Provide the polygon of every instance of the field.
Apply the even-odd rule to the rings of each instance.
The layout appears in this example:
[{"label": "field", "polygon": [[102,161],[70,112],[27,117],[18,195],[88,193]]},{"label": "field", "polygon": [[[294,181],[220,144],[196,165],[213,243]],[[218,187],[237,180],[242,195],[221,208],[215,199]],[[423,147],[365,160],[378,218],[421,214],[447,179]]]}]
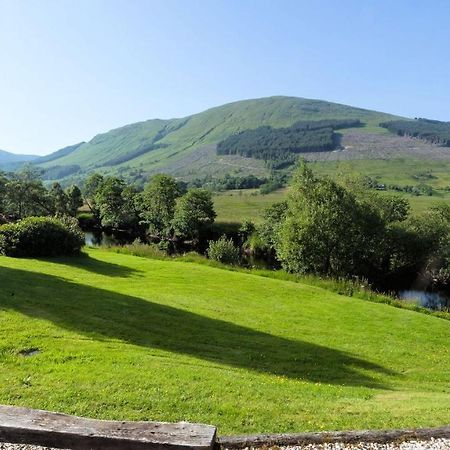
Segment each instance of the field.
[{"label": "field", "polygon": [[[331,160],[310,162],[310,166],[316,174],[337,178],[352,175],[365,175],[377,180],[380,184],[406,186],[416,186],[422,184],[430,185],[434,191],[432,196],[425,195],[417,196],[410,194],[391,190],[387,191],[380,191],[381,195],[385,193],[403,196],[410,202],[412,213],[421,213],[433,206],[442,203],[450,204],[450,161],[438,161],[408,158],[396,158],[389,160],[384,159],[350,160],[335,161]],[[258,190],[236,190],[224,192],[216,195],[214,199],[217,212],[217,222],[239,222],[246,218],[257,222],[261,221],[263,210],[275,202],[283,201],[287,195],[288,189],[281,189],[275,192],[265,195],[260,195]]]},{"label": "field", "polygon": [[258,189],[248,189],[246,190],[232,190],[221,193],[214,196],[214,203],[217,214],[217,222],[227,223],[240,222],[245,219],[249,219],[257,223],[261,221],[264,209],[272,205],[273,203],[285,200],[288,190],[286,189],[281,189],[269,194],[261,195]]},{"label": "field", "polygon": [[2,289],[0,295],[0,403],[26,406],[100,418],[176,421],[181,420],[217,424],[221,434],[316,430],[436,426],[450,422],[449,321],[418,313],[338,295],[320,288],[186,262],[148,259],[90,248],[85,256],[47,260],[0,258]]}]

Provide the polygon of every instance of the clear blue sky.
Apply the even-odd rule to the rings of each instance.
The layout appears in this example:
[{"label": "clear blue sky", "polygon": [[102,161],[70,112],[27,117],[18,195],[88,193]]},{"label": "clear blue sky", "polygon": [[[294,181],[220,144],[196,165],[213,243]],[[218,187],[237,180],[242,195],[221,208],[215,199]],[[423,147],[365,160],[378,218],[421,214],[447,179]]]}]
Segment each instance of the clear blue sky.
[{"label": "clear blue sky", "polygon": [[67,145],[92,138],[95,134],[132,122],[158,117],[162,118],[179,117],[235,100],[275,95],[288,95],[322,99],[404,115],[450,120],[450,1],[382,0],[309,0],[222,0],[160,0],[0,0],[0,148],[11,152],[45,154]]}]

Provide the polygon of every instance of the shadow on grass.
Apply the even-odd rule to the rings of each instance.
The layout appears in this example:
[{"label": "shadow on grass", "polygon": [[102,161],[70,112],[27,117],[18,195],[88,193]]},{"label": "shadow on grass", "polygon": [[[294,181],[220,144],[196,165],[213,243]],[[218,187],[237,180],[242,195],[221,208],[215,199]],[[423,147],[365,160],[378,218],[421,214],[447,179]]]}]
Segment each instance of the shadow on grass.
[{"label": "shadow on grass", "polygon": [[110,277],[122,277],[124,278],[140,272],[140,271],[129,267],[112,263],[101,261],[101,260],[92,258],[89,254],[81,252],[78,256],[60,257],[47,258],[44,260],[69,267],[81,269],[94,273]]},{"label": "shadow on grass", "polygon": [[299,340],[291,340],[176,308],[155,303],[139,298],[78,284],[51,275],[0,267],[0,278],[2,285],[0,292],[0,309],[8,309],[20,312],[30,317],[48,320],[65,329],[98,339],[119,339],[131,344],[174,352],[229,366],[315,382],[379,388],[386,388],[379,379],[395,373],[380,366],[341,351]]}]

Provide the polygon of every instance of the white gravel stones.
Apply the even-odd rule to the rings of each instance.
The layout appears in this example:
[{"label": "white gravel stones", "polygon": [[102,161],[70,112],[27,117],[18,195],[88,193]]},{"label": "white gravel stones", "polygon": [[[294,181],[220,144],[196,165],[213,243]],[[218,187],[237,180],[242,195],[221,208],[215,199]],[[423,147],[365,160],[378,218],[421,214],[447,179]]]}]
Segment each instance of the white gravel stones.
[{"label": "white gravel stones", "polygon": [[362,442],[354,444],[338,443],[312,444],[280,447],[280,450],[450,450],[450,439],[432,439],[430,440],[407,441],[396,443],[372,443]]},{"label": "white gravel stones", "polygon": [[[32,445],[26,444],[18,444],[0,443],[0,450],[58,450],[56,449],[51,449],[51,448]],[[60,450],[62,449],[57,449]]]},{"label": "white gravel stones", "polygon": [[[372,443],[362,442],[355,444],[338,443],[312,444],[293,446],[275,447],[279,450],[450,450],[450,439],[433,439],[425,441],[407,441],[396,443]],[[0,443],[0,450],[57,450],[46,447],[35,446],[26,444],[16,444]],[[250,450],[249,447],[243,450]]]}]

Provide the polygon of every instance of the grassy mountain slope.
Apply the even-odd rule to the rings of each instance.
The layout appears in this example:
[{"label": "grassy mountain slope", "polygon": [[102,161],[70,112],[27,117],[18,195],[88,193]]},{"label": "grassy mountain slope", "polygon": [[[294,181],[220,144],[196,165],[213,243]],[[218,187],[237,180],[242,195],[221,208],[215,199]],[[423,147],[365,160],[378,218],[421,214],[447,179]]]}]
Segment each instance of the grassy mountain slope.
[{"label": "grassy mountain slope", "polygon": [[[190,169],[198,172],[194,162],[214,166],[218,164],[222,166],[222,171],[226,171],[228,164],[234,159],[215,156],[215,144],[233,133],[265,125],[276,127],[287,127],[300,120],[344,119],[360,119],[366,126],[366,130],[387,132],[377,126],[380,122],[395,119],[391,115],[323,101],[289,97],[270,97],[253,100],[246,100],[224,105],[181,119],[162,120],[156,119],[129,125],[98,135],[69,154],[42,164],[43,168],[55,165],[79,165],[84,171],[97,170],[114,173],[120,170],[125,171],[135,169],[141,169],[146,172],[165,171],[186,174]],[[116,164],[118,158],[126,161]]]},{"label": "grassy mountain slope", "polygon": [[0,257],[0,367],[0,403],[27,406],[101,418],[204,422],[218,425],[220,434],[337,429],[400,428],[441,425],[450,422],[449,321],[410,311],[338,295],[320,288],[181,261],[161,261],[91,249],[85,257],[42,260]]},{"label": "grassy mountain slope", "polygon": [[5,170],[13,170],[19,165],[25,162],[34,160],[39,157],[35,155],[30,155],[16,154],[2,150],[0,150],[0,169]]},{"label": "grassy mountain slope", "polygon": [[81,145],[85,144],[85,142],[80,143],[65,147],[52,153],[51,154],[46,156],[40,157],[34,162],[37,164],[43,164],[47,162],[53,161],[68,155],[78,149]]}]

